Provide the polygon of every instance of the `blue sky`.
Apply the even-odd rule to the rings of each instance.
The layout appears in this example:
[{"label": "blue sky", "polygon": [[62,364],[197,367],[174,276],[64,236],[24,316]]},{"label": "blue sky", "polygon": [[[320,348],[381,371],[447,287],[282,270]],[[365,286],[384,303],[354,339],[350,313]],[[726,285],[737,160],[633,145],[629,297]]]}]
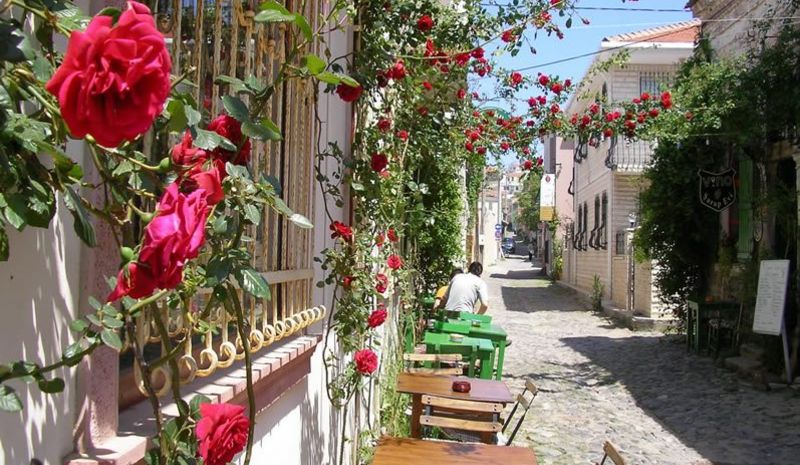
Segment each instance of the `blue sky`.
[{"label": "blue sky", "polygon": [[[557,64],[547,65],[547,63],[596,51],[604,37],[627,32],[632,32],[691,19],[691,12],[684,10],[687,0],[643,0],[622,2],[622,0],[580,0],[577,4],[579,13],[590,21],[591,25],[585,25],[576,18],[571,29],[564,29],[565,37],[562,41],[553,36],[549,37],[543,34],[534,40],[531,26],[526,32],[526,36],[536,50],[536,55],[532,54],[526,44],[515,58],[506,53],[497,59],[497,65],[508,70],[524,67],[534,66],[536,67],[523,73],[528,77],[535,77],[538,72],[559,76],[563,79],[570,78],[577,84],[590,66],[593,57],[578,58]],[[493,84],[487,79],[483,79],[476,90],[486,97],[493,93]],[[514,156],[503,159],[507,163],[514,160]],[[649,9],[681,11],[643,11]],[[495,0],[499,3],[509,3],[509,0]],[[494,48],[491,44],[486,50],[491,52]],[[525,100],[530,95],[520,94]],[[508,107],[500,103],[499,107]]]}]

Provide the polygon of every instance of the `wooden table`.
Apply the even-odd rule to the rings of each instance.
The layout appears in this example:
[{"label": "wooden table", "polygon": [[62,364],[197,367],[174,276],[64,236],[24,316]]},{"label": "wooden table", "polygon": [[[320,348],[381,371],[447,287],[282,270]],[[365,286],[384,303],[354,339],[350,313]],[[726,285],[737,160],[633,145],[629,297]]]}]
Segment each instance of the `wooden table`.
[{"label": "wooden table", "polygon": [[448,465],[537,465],[536,457],[532,449],[519,447],[511,447],[469,443],[461,443],[441,441],[428,441],[416,439],[384,437],[379,440],[374,456],[372,465],[427,465],[431,464]]},{"label": "wooden table", "polygon": [[470,321],[457,319],[450,319],[442,322],[438,321],[434,323],[434,328],[439,331],[466,335],[472,338],[487,339],[491,341],[497,351],[496,364],[497,366],[495,379],[501,380],[502,376],[504,361],[504,355],[507,342],[507,334],[501,327],[488,323],[475,320]]},{"label": "wooden table", "polygon": [[474,363],[476,359],[480,360],[481,364],[479,377],[483,379],[491,379],[494,365],[494,346],[490,340],[470,337],[464,337],[459,341],[451,341],[450,334],[444,333],[425,332],[423,342],[426,346],[426,352],[430,354],[459,354],[469,358],[469,377],[474,376]]},{"label": "wooden table", "polygon": [[478,379],[468,379],[471,385],[470,393],[461,393],[452,391],[452,382],[457,379],[465,380],[454,376],[447,376],[423,374],[401,373],[398,377],[396,391],[412,395],[411,437],[416,438],[421,438],[421,432],[420,417],[422,413],[422,395],[428,395],[456,399],[507,404],[514,401],[512,394],[506,385],[502,381]]}]

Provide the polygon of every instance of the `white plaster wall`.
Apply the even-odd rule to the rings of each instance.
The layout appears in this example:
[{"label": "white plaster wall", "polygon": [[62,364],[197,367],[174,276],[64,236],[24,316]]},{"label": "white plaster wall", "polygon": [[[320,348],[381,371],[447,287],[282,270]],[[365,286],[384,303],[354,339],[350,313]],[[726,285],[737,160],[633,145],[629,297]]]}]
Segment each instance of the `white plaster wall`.
[{"label": "white plaster wall", "polygon": [[[0,329],[0,364],[26,359],[44,365],[58,361],[64,348],[74,341],[68,326],[78,313],[81,245],[73,230],[72,218],[59,197],[57,213],[49,229],[27,228],[21,233],[9,229],[11,253],[10,261],[0,264]],[[66,389],[62,394],[43,395],[34,384],[29,385],[16,381],[9,383],[20,395],[24,408],[20,413],[0,412],[0,429],[2,436],[0,443],[0,464],[29,464],[33,458],[47,464],[56,464],[73,449],[72,430],[76,414],[74,382],[75,369],[59,369],[52,374],[65,379]],[[80,154],[81,143],[70,143],[69,154]]]}]

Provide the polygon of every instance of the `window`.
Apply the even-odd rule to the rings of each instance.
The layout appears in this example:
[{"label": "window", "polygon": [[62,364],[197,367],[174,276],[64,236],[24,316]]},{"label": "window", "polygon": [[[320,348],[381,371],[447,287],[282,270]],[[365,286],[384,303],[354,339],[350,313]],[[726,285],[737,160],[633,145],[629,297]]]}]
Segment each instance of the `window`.
[{"label": "window", "polygon": [[601,209],[601,222],[599,234],[599,247],[605,250],[608,246],[607,228],[608,212],[608,197],[607,192],[604,191],[602,194]]},{"label": "window", "polygon": [[599,226],[600,204],[600,197],[596,194],[594,202],[594,219],[593,228],[590,235],[589,244],[592,248],[599,249],[599,232],[600,224]]},{"label": "window", "polygon": [[577,214],[577,230],[573,236],[573,246],[576,250],[580,250],[580,240],[582,229],[582,205],[579,204]]},{"label": "window", "polygon": [[588,238],[586,233],[588,229],[588,206],[586,202],[584,202],[583,207],[583,233],[582,237],[583,245],[582,243],[583,250],[587,250]]},{"label": "window", "polygon": [[[159,2],[154,13],[170,47],[176,75],[187,73],[189,84],[186,89],[212,118],[223,111],[220,88],[213,83],[220,74],[244,79],[252,76],[264,83],[272,83],[279,63],[285,61],[283,43],[288,40],[282,27],[266,23],[255,25],[252,15],[245,14],[248,3],[222,2],[222,8],[195,11],[195,3]],[[239,294],[249,322],[250,340],[255,352],[282,338],[292,335],[319,316],[320,311],[311,311],[313,234],[292,224],[271,209],[261,209],[261,224],[244,233],[253,240],[247,243],[253,258],[253,268],[264,276],[270,285],[271,297],[268,301]],[[312,205],[314,190],[314,103],[309,84],[289,80],[278,87],[264,112],[282,131],[283,141],[252,141],[250,168],[255,176],[263,175],[279,186],[281,198],[293,211],[313,219]],[[222,307],[211,305],[212,330],[204,334],[193,333],[193,326],[182,318],[185,311],[203,311],[211,298],[210,292],[189,303],[189,308],[161,309],[147,314],[147,318],[160,318],[166,325],[172,338],[189,337],[185,355],[179,360],[186,371],[183,381],[210,375],[218,368],[223,368],[242,358],[232,319]],[[136,386],[141,383],[133,382],[140,375],[131,368],[130,354],[122,353],[120,363],[121,386]],[[148,345],[146,355],[155,358],[160,355],[160,340],[155,333],[140,335]],[[158,160],[174,141],[157,139],[148,149]],[[303,13],[306,18],[316,18],[319,2],[307,2]],[[120,408],[139,400],[136,396],[120,391]],[[180,4],[180,21],[161,21],[177,16],[172,8]]]},{"label": "window", "polygon": [[672,81],[670,73],[658,72],[642,72],[640,75],[640,94],[646,92],[652,95],[659,95],[664,89],[670,85]]}]

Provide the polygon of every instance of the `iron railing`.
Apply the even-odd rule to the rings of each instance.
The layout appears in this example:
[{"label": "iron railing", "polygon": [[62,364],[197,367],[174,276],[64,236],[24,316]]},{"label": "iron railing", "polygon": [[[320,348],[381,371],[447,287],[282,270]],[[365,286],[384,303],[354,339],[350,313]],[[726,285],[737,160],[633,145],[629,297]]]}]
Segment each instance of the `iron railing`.
[{"label": "iron railing", "polygon": [[621,172],[640,173],[649,167],[652,162],[654,150],[654,143],[642,141],[622,141],[614,140],[609,149],[605,163],[608,168],[615,171]]}]

